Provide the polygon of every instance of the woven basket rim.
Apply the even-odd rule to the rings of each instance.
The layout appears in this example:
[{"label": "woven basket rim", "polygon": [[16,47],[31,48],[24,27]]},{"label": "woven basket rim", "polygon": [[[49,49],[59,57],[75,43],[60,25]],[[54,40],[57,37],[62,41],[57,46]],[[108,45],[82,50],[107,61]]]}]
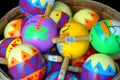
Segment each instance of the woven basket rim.
[{"label": "woven basket rim", "polygon": [[[108,5],[105,4],[100,2],[91,0],[87,0],[86,1],[90,2],[91,1],[91,2],[99,4],[99,5],[107,7],[109,9],[110,9],[119,15],[120,15],[120,12],[113,8]],[[85,0],[81,0],[81,1],[85,1]]]},{"label": "woven basket rim", "polygon": [[[80,5],[85,6],[83,7],[87,7],[90,8],[88,7],[94,8],[100,12],[99,14],[103,16],[105,15],[105,17],[108,16],[111,18],[115,19],[119,21],[120,21],[120,12],[109,6],[100,2],[91,0],[58,0],[56,1],[61,1],[67,3],[65,4],[72,2],[72,6],[71,4],[68,6],[72,7],[70,6],[77,7],[82,7]],[[3,31],[5,26],[7,25],[7,23],[13,19],[17,18],[16,17],[21,15],[20,10],[20,6],[19,5],[15,7],[7,12],[0,20],[0,34],[3,33],[1,31]],[[97,7],[98,8],[92,7],[90,6],[92,5]],[[79,6],[76,2],[81,3]],[[86,6],[85,4],[86,2]],[[109,12],[109,16],[108,14]]]}]

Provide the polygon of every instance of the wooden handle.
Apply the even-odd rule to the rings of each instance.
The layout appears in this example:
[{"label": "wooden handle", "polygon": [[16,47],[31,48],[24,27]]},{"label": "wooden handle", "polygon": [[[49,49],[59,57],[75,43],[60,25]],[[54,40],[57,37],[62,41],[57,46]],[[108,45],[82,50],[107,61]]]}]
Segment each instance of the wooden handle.
[{"label": "wooden handle", "polygon": [[0,58],[0,64],[2,64],[7,65],[8,63],[7,59],[3,58]]},{"label": "wooden handle", "polygon": [[108,54],[112,59],[116,60],[120,60],[120,53],[116,53],[118,54]]},{"label": "wooden handle", "polygon": [[81,41],[86,40],[90,40],[90,37],[88,36],[67,36],[69,37],[58,38],[58,37],[53,39],[52,42],[55,43],[59,43],[72,42]]},{"label": "wooden handle", "polygon": [[44,14],[45,16],[49,16],[52,10],[54,2],[56,1],[54,0],[49,0],[49,2],[46,9]]},{"label": "wooden handle", "polygon": [[45,59],[49,61],[58,62],[62,62],[63,59],[62,56],[54,55],[44,55]]},{"label": "wooden handle", "polygon": [[71,72],[80,73],[81,72],[81,68],[72,66],[68,66],[67,70]]},{"label": "wooden handle", "polygon": [[4,28],[7,24],[7,23],[13,19],[20,14],[20,10],[19,12],[20,7],[19,6],[15,8],[14,8],[7,13],[6,12],[5,16],[3,16],[0,20],[0,35],[4,29]]},{"label": "wooden handle", "polygon": [[66,73],[69,62],[70,58],[69,56],[65,56],[64,61],[63,61],[61,69],[58,76],[58,80],[64,80]]},{"label": "wooden handle", "polygon": [[4,71],[0,68],[0,80],[12,80]]},{"label": "wooden handle", "polygon": [[120,80],[120,72],[114,77],[113,78],[112,80]]},{"label": "wooden handle", "polygon": [[[63,57],[61,56],[56,55],[58,56],[55,55],[44,55],[45,59],[49,61],[58,62],[62,62],[63,61]],[[72,66],[68,66],[67,71],[78,73],[82,72],[81,71],[81,68]]]}]

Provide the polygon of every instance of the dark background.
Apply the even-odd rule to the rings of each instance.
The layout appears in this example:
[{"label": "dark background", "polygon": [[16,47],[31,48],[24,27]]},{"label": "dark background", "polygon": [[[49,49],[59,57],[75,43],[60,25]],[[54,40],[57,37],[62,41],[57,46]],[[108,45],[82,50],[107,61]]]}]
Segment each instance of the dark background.
[{"label": "dark background", "polygon": [[[1,0],[0,3],[0,20],[2,16],[3,17],[8,11],[17,6],[18,6],[19,0]],[[115,9],[120,12],[120,0],[94,0],[100,2],[109,6]],[[2,68],[5,68],[3,69],[7,71],[8,67],[7,69],[7,66],[4,66],[0,65]]]},{"label": "dark background", "polygon": [[[14,7],[18,6],[19,0],[1,0],[0,3],[0,19],[4,14],[5,16],[5,13],[12,9]],[[120,1],[118,0],[94,0],[100,2],[109,6],[115,9],[120,12]]]}]

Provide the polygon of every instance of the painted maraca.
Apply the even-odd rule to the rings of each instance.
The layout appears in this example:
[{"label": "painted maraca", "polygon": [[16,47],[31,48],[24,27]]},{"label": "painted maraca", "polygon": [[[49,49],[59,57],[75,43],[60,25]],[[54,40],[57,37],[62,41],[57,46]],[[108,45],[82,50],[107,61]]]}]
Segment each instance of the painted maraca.
[{"label": "painted maraca", "polygon": [[97,14],[98,13],[93,10],[89,9],[84,8],[86,9],[82,9],[78,11],[74,14],[73,19],[74,20],[83,24],[83,26],[84,24],[86,28],[87,27],[89,31],[93,26],[93,25],[99,21],[99,15]]},{"label": "painted maraca", "polygon": [[[88,41],[89,39],[94,49],[101,53],[108,54],[115,54],[120,52],[120,27],[119,29],[120,25],[120,22],[119,22],[115,20],[109,19],[104,19],[106,20],[102,20],[96,23],[93,27],[90,32],[90,35],[88,36],[81,36],[77,37],[79,36],[73,37],[75,36],[71,37],[68,37],[60,39],[57,38],[55,39],[58,39],[58,42],[65,42],[65,41],[69,42],[73,41],[71,42],[85,40]],[[56,42],[57,40],[54,39],[53,42]]]},{"label": "painted maraca", "polygon": [[20,79],[25,80],[42,80],[45,74],[46,67],[44,58],[40,52],[37,48],[29,44],[21,44],[12,49],[9,56],[8,57],[8,66],[7,64],[11,77],[12,75],[13,79],[18,80],[22,80]]},{"label": "painted maraca", "polygon": [[8,58],[8,56],[11,50],[15,47],[20,44],[22,44],[22,40],[19,38],[3,38],[5,39],[1,40],[0,47],[0,57],[3,58]]},{"label": "painted maraca", "polygon": [[37,14],[43,15],[45,13],[47,6],[47,4],[48,6],[50,2],[54,3],[54,0],[19,0],[20,11],[25,18],[26,16],[29,20],[32,16],[39,15]]},{"label": "painted maraca", "polygon": [[71,18],[70,17],[69,15],[61,11],[52,11],[50,15],[50,19],[51,17],[56,24],[57,24],[58,34],[59,36],[59,32],[62,27],[67,23],[69,22]]},{"label": "painted maraca", "polygon": [[45,52],[49,50],[54,44],[52,43],[52,39],[57,36],[57,29],[56,25],[52,19],[48,17],[52,9],[52,5],[51,7],[52,1],[49,5],[48,4],[45,12],[44,15],[37,15],[30,18],[26,23],[22,30],[22,37],[23,43],[26,43],[31,44],[37,47],[41,52]]},{"label": "painted maraca", "polygon": [[20,19],[15,19],[11,21],[5,26],[4,33],[4,37],[7,38],[13,38],[20,37],[21,29],[22,25],[21,27],[22,23],[22,19],[18,18]]},{"label": "painted maraca", "polygon": [[83,65],[81,72],[81,80],[112,80],[112,78],[116,75],[117,71],[116,70],[116,66],[114,60],[107,55],[106,54],[102,54],[96,53],[98,54],[94,54],[89,57],[85,62]]},{"label": "painted maraca", "polygon": [[[75,59],[83,56],[88,49],[89,45],[89,41],[82,41],[78,42],[65,43],[61,43],[57,44],[57,48],[59,52],[63,57],[64,55],[64,60],[59,74],[58,79],[58,80],[62,80],[60,79],[64,80],[64,79],[66,72],[68,64],[70,59]],[[66,24],[65,25],[60,31],[60,37],[71,36],[85,36],[89,35],[87,28],[86,28],[81,24],[77,22],[70,22]]]}]

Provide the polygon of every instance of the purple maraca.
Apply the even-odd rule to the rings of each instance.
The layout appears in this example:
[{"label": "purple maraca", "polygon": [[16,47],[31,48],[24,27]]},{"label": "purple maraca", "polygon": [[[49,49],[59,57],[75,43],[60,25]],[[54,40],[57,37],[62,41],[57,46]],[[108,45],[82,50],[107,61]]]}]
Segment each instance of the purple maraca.
[{"label": "purple maraca", "polygon": [[53,46],[52,39],[56,37],[57,35],[57,29],[56,25],[52,19],[48,17],[37,15],[32,17],[25,23],[25,24],[22,31],[22,37],[23,43],[26,43],[31,44],[38,48],[41,52],[45,52],[47,51]]}]

